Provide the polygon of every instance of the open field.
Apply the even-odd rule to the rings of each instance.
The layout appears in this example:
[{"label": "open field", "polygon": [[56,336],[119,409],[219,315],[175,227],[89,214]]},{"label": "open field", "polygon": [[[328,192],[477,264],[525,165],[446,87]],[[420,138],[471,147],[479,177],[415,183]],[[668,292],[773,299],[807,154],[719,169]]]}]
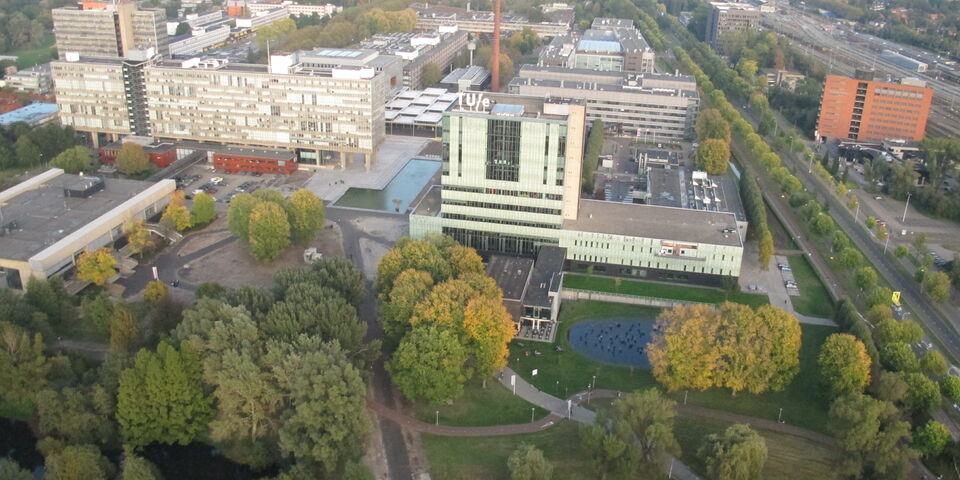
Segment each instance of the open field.
[{"label": "open field", "polygon": [[795,310],[802,315],[824,318],[833,318],[834,312],[834,306],[828,292],[813,269],[805,255],[790,255],[788,259],[794,278],[798,284],[800,295],[789,297]]},{"label": "open field", "polygon": [[531,418],[531,408],[535,408],[533,417],[537,419],[546,416],[549,412],[533,405],[512,393],[500,383],[492,379],[487,381],[487,386],[483,389],[481,381],[471,381],[465,387],[464,394],[450,405],[435,406],[419,402],[415,407],[416,417],[423,422],[432,423],[436,422],[439,410],[439,424],[454,426],[483,426],[528,423]]}]

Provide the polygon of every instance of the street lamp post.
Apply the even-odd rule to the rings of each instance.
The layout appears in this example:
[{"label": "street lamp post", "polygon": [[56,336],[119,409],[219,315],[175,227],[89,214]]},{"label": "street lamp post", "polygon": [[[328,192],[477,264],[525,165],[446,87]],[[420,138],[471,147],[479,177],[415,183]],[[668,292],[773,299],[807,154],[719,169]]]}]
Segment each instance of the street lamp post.
[{"label": "street lamp post", "polygon": [[535,422],[534,421],[535,407],[531,407],[531,423]]},{"label": "street lamp post", "polygon": [[905,223],[905,219],[909,205],[910,199],[912,195],[912,193],[908,193],[908,195],[905,206],[901,221],[901,223]]},{"label": "street lamp post", "polygon": [[436,419],[435,424],[438,425],[439,423],[439,410],[437,410],[436,413]]}]

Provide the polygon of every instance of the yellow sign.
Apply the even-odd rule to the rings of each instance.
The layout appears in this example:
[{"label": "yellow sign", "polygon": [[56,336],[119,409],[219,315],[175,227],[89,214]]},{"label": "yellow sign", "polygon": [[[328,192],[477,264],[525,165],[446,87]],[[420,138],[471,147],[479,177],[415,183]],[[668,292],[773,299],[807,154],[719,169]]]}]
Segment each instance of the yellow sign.
[{"label": "yellow sign", "polygon": [[900,303],[901,293],[900,291],[894,291],[892,294],[892,301],[895,305],[900,306],[901,302]]}]

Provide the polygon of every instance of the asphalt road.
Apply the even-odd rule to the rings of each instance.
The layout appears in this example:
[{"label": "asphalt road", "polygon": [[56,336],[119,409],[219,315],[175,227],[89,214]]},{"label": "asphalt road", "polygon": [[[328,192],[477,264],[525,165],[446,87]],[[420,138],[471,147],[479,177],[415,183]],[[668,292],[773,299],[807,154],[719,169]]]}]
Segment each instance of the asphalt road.
[{"label": "asphalt road", "polygon": [[[402,428],[398,423],[380,415],[376,420],[379,423],[390,479],[413,479],[409,456],[404,438]],[[361,238],[373,238],[357,227],[355,222],[358,218],[383,215],[384,217],[395,218],[392,214],[334,208],[327,204],[326,218],[337,223],[341,230],[343,243],[344,254],[357,265],[363,261],[360,243]],[[366,340],[383,338],[383,331],[377,319],[377,305],[375,285],[371,280],[367,285],[368,291],[367,296],[360,306],[359,315],[368,325]],[[383,367],[382,356],[374,366],[371,387],[374,399],[392,409],[399,409],[394,398],[390,379]]]}]

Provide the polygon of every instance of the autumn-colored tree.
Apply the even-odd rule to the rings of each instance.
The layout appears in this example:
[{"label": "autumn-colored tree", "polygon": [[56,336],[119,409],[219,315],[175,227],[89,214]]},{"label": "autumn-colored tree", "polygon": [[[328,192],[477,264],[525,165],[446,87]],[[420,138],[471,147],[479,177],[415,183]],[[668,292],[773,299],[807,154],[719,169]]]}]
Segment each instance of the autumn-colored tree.
[{"label": "autumn-colored tree", "polygon": [[864,389],[870,382],[871,360],[863,343],[851,334],[833,334],[821,345],[818,361],[820,372],[826,386],[835,397],[853,393],[862,393]]},{"label": "autumn-colored tree", "polygon": [[726,302],[718,307],[707,305],[679,306],[661,313],[658,319],[656,332],[647,350],[655,378],[671,391],[683,388],[704,389],[716,386],[730,388],[734,394],[742,390],[757,393],[785,388],[799,370],[800,329],[796,318],[780,309],[766,305],[755,311],[747,306]]},{"label": "autumn-colored tree", "polygon": [[184,204],[185,199],[183,190],[175,190],[171,195],[168,203],[161,218],[160,222],[167,227],[178,231],[182,231],[192,226],[192,219],[190,211]]},{"label": "autumn-colored tree", "polygon": [[762,269],[767,271],[774,252],[774,244],[772,235],[769,229],[764,229],[760,236],[759,249],[759,261]]},{"label": "autumn-colored tree", "polygon": [[130,312],[127,308],[117,307],[111,320],[110,343],[112,348],[121,352],[129,352],[135,349],[139,346],[141,339],[141,331],[136,321]]},{"label": "autumn-colored tree", "polygon": [[167,295],[168,291],[166,284],[161,281],[151,281],[146,285],[144,292],[144,298],[149,301],[155,303]]},{"label": "autumn-colored tree", "polygon": [[100,286],[106,284],[107,280],[116,274],[116,260],[109,248],[105,247],[92,251],[86,251],[76,259],[77,277],[81,280],[88,281]]},{"label": "autumn-colored tree", "polygon": [[127,240],[130,251],[136,255],[142,256],[142,253],[155,245],[150,231],[145,227],[143,219],[137,218],[133,219],[128,219],[123,226],[123,233],[127,236]]},{"label": "autumn-colored tree", "polygon": [[411,268],[429,273],[434,282],[439,283],[456,274],[449,260],[449,256],[444,252],[446,248],[456,244],[450,237],[442,236],[432,236],[430,237],[416,240],[405,237],[397,241],[393,249],[382,256],[377,266],[377,288],[381,295],[388,293],[392,287],[394,279],[403,271]]},{"label": "autumn-colored tree", "polygon": [[647,345],[647,352],[654,377],[670,391],[688,388],[696,390],[706,390],[716,384],[715,373],[716,367],[720,362],[720,353],[716,347],[716,340],[720,330],[719,312],[711,305],[697,304],[698,305],[679,306],[663,311],[658,317],[653,342]]},{"label": "autumn-colored tree", "polygon": [[706,139],[700,144],[695,155],[695,161],[697,168],[703,170],[712,175],[721,175],[726,171],[729,163],[730,154],[730,150],[727,142],[721,139]]},{"label": "autumn-colored tree", "polygon": [[259,261],[264,262],[276,260],[290,244],[290,226],[285,212],[281,206],[271,202],[260,202],[251,210],[249,220],[249,241],[251,254]]},{"label": "autumn-colored tree", "polygon": [[150,169],[151,165],[149,157],[140,145],[132,142],[124,142],[116,158],[116,163],[118,171],[126,175],[135,175]]},{"label": "autumn-colored tree", "polygon": [[303,243],[310,241],[314,236],[319,228],[324,222],[324,206],[322,201],[317,196],[307,189],[299,189],[290,196],[289,220],[292,238],[294,242]]},{"label": "autumn-colored tree", "polygon": [[474,359],[474,366],[478,375],[482,378],[485,386],[486,379],[506,366],[509,353],[508,344],[516,333],[516,328],[510,315],[505,308],[501,297],[478,296],[468,302],[464,315],[463,328],[471,342],[469,350]]},{"label": "autumn-colored tree", "polygon": [[697,118],[695,128],[697,135],[697,139],[701,141],[708,139],[720,139],[729,144],[731,140],[731,135],[730,126],[719,110],[711,108],[709,108],[700,112]]}]

